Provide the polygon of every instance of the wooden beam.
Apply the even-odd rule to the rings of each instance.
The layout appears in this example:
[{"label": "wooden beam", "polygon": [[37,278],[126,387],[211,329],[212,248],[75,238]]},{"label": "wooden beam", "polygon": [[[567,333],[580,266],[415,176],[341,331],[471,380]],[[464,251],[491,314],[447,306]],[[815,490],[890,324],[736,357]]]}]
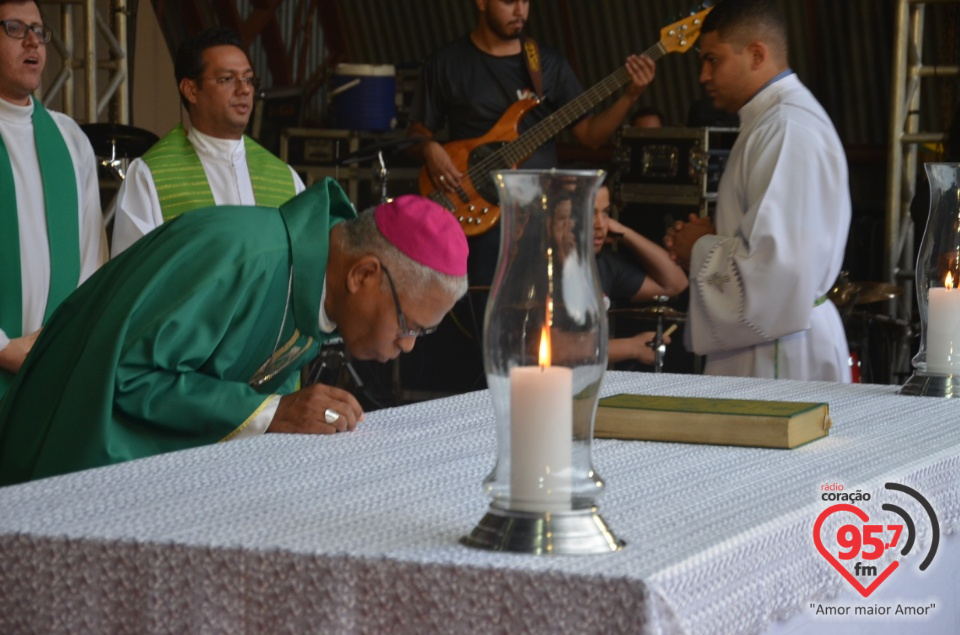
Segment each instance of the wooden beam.
[{"label": "wooden beam", "polygon": [[349,59],[349,51],[347,43],[343,35],[344,31],[342,19],[339,8],[339,0],[318,0],[318,13],[322,30],[325,40],[326,47],[329,53],[329,57],[335,60],[343,61]]},{"label": "wooden beam", "polygon": [[240,26],[239,31],[244,42],[248,45],[256,39],[268,26],[275,18],[275,11],[284,0],[265,0],[265,4],[262,8],[256,3],[248,18]]},{"label": "wooden beam", "polygon": [[[174,0],[170,2],[163,0],[156,0],[154,7],[158,22],[169,45],[173,45],[171,49],[171,54],[175,54],[176,46],[178,46],[182,38],[181,34],[188,35],[199,32],[208,26],[204,19],[204,13],[199,5],[198,0]],[[179,25],[179,28],[169,28],[173,25]],[[169,39],[172,33],[175,39]]]},{"label": "wooden beam", "polygon": [[[235,0],[220,0],[212,3],[218,19],[220,26],[232,29],[240,33],[241,22]],[[250,44],[245,39],[244,44]]]},{"label": "wooden beam", "polygon": [[291,86],[293,82],[291,64],[280,26],[275,17],[275,10],[282,0],[254,0],[252,4],[255,13],[259,11],[270,12],[270,19],[265,22],[259,32],[273,79],[274,87]]}]

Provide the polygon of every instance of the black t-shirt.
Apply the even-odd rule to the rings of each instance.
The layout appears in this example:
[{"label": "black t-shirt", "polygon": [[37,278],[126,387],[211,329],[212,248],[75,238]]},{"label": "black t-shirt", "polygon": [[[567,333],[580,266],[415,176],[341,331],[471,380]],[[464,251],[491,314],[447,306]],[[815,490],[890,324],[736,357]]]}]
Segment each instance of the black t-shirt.
[{"label": "black t-shirt", "polygon": [[642,285],[646,277],[645,272],[634,263],[609,249],[603,249],[596,257],[601,287],[605,295],[610,298],[612,306],[629,304]]},{"label": "black t-shirt", "polygon": [[[497,123],[510,106],[522,98],[533,95],[532,83],[521,54],[503,57],[492,56],[476,48],[469,36],[464,36],[439,49],[425,62],[411,108],[411,121],[423,125],[435,134],[447,128],[450,141],[482,137]],[[539,50],[545,99],[521,118],[519,128],[520,134],[583,93],[581,86],[567,60],[557,50],[540,45]],[[541,169],[557,167],[556,145],[554,139],[543,144],[520,168]]]}]

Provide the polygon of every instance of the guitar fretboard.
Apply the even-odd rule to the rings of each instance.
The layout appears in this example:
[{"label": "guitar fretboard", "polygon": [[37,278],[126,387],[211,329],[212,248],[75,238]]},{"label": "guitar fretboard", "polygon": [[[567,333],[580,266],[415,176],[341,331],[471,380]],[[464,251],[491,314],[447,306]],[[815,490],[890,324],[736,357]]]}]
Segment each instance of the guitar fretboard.
[{"label": "guitar fretboard", "polygon": [[[614,72],[550,115],[482,161],[470,167],[467,175],[474,184],[487,178],[490,171],[518,164],[529,156],[539,147],[551,139],[588,111],[630,82],[631,78],[625,66],[621,66]],[[643,53],[655,61],[667,53],[666,49],[659,42]]]}]

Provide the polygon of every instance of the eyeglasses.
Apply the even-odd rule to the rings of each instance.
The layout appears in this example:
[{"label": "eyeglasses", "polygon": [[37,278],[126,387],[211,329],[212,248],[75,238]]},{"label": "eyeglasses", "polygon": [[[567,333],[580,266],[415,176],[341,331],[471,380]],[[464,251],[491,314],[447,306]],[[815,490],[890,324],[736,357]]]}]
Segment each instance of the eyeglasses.
[{"label": "eyeglasses", "polygon": [[194,78],[198,82],[206,80],[215,82],[219,88],[224,89],[231,88],[235,90],[244,87],[249,87],[257,91],[261,85],[261,78],[253,76],[248,77],[232,76],[223,76],[214,78],[202,77]]},{"label": "eyeglasses", "polygon": [[400,329],[397,335],[398,338],[419,337],[433,333],[437,330],[437,326],[425,328],[412,329],[408,328],[402,309],[400,305],[398,295],[391,275],[386,267],[381,264],[381,268],[387,277],[396,308]]},{"label": "eyeglasses", "polygon": [[47,44],[52,40],[53,32],[42,25],[38,24],[27,24],[21,20],[13,19],[7,20],[0,20],[6,34],[15,39],[25,39],[29,32],[33,32],[42,43]]}]

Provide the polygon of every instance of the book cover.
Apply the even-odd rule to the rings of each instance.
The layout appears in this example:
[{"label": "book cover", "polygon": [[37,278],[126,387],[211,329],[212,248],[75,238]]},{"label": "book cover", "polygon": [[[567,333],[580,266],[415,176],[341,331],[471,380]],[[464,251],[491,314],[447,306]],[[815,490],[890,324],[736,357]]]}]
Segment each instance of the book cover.
[{"label": "book cover", "polygon": [[832,424],[827,403],[654,396],[631,394],[622,394],[600,399],[595,425],[595,437],[602,438],[700,443],[779,448],[793,448],[827,435]]}]

